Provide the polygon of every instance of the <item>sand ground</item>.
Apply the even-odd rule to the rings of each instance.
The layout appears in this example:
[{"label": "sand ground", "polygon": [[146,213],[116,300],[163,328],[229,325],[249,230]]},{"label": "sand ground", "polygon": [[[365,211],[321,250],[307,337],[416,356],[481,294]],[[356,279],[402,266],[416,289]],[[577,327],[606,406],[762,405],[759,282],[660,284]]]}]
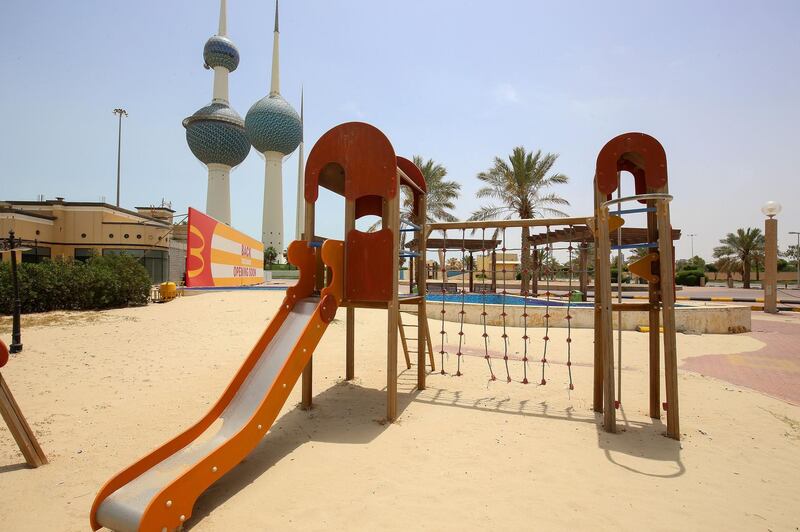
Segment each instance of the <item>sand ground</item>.
[{"label": "sand ground", "polygon": [[[187,528],[195,530],[488,530],[513,529],[797,530],[800,525],[800,406],[683,369],[679,374],[683,439],[680,443],[663,437],[664,425],[647,417],[646,334],[625,331],[621,433],[603,433],[591,408],[592,330],[572,331],[574,391],[567,390],[566,329],[551,330],[546,385],[506,383],[502,360],[492,360],[499,379],[490,383],[484,358],[463,356],[462,376],[431,374],[427,391],[414,391],[416,367],[399,375],[401,417],[395,424],[385,424],[385,311],[357,311],[356,381],[344,383],[344,311],[330,327],[315,354],[314,410],[298,410],[299,383],[263,443],[237,468],[224,477],[199,499]],[[23,353],[12,358],[2,372],[52,463],[37,470],[27,469],[6,427],[0,425],[0,530],[88,530],[88,513],[96,491],[112,475],[199,418],[222,391],[280,302],[281,292],[210,293],[182,298],[167,304],[94,313],[58,313],[26,318]],[[748,335],[677,335],[681,359],[706,354],[724,355],[759,351],[765,343]],[[447,325],[445,370],[455,372],[457,324]],[[484,352],[479,326],[466,326],[466,348],[475,356]],[[533,330],[530,357],[540,359],[543,330]],[[520,329],[511,329],[510,356],[521,352]],[[499,329],[490,328],[492,352],[504,352]],[[522,376],[520,360],[508,363],[515,382]],[[436,352],[440,350],[439,324],[431,321]],[[538,382],[542,364],[531,363],[532,381]],[[7,339],[7,321],[0,323],[0,334]]]}]

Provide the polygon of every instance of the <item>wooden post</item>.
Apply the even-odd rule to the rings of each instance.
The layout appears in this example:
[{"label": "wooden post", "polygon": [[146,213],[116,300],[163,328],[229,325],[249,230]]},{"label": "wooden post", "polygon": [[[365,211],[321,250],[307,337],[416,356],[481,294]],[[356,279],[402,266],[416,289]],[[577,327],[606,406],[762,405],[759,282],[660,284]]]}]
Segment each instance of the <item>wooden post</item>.
[{"label": "wooden post", "polygon": [[[417,269],[417,287],[420,298],[418,305],[417,320],[418,351],[417,364],[417,390],[424,390],[426,386],[426,349],[430,340],[426,310],[426,302],[425,298],[427,294],[425,269],[427,245],[427,233],[426,228],[427,216],[426,211],[427,207],[425,195],[419,195],[418,200],[418,210],[416,222],[422,228],[419,232],[417,240],[419,257],[415,258],[419,263]],[[433,367],[433,353],[431,348],[431,362]]]},{"label": "wooden post", "polygon": [[[649,416],[654,419],[661,419],[660,381],[660,276],[659,275],[659,284],[648,282],[649,302],[651,306],[648,313],[649,333]],[[647,226],[648,242],[657,242],[659,238],[659,233],[657,225],[657,217],[655,212],[647,212]],[[648,208],[656,208],[656,200],[650,200],[646,203]],[[671,241],[671,231],[667,238]]]},{"label": "wooden post", "polygon": [[345,380],[349,381],[354,379],[354,344],[355,322],[355,308],[351,306],[346,306],[346,373]]},{"label": "wooden post", "polygon": [[764,312],[775,314],[778,312],[777,307],[777,257],[778,253],[777,244],[777,219],[770,217],[765,220],[765,244],[764,253],[765,253],[763,286],[764,294]]},{"label": "wooden post", "polygon": [[35,468],[48,463],[47,459],[42,450],[33,432],[29,426],[17,404],[6,382],[0,373],[0,412],[23,455],[26,461],[31,467]]},{"label": "wooden post", "polygon": [[680,441],[678,386],[677,373],[677,357],[674,303],[675,299],[674,288],[673,255],[671,235],[671,228],[668,201],[657,201],[658,239],[660,259],[660,275],[664,347],[665,371],[665,385],[667,408],[667,436]]},{"label": "wooden post", "polygon": [[[355,309],[348,305],[346,312],[346,374],[345,379],[350,380],[354,379],[354,347],[355,343],[354,339],[355,329]],[[355,229],[355,200],[345,199],[345,224],[344,228],[346,240],[350,232]],[[344,259],[345,268],[348,263],[348,246],[345,244]],[[346,275],[345,280],[344,294],[348,294],[348,288],[346,285]]]},{"label": "wooden post", "polygon": [[586,302],[588,295],[588,243],[584,241],[579,244],[579,266],[580,270],[579,283],[579,288],[582,294],[582,300]]},{"label": "wooden post", "polygon": [[[312,408],[313,387],[313,355],[309,360],[304,369],[302,374],[301,385],[301,406],[304,410]],[[315,233],[315,204],[311,202],[306,201],[304,230],[305,228],[305,240],[312,243]]]},{"label": "wooden post", "polygon": [[613,330],[611,298],[610,263],[610,244],[608,208],[600,206],[597,220],[597,258],[595,288],[595,298],[602,294],[599,306],[600,314],[599,327],[603,374],[603,424],[606,432],[616,433],[615,387],[613,337]]},{"label": "wooden post", "polygon": [[388,316],[387,375],[387,420],[392,421],[397,418],[397,371],[399,307],[398,292],[399,256],[399,209],[400,193],[398,185],[395,197],[384,201],[383,216],[383,227],[390,229],[393,241],[392,246],[392,289],[391,298],[387,304]]},{"label": "wooden post", "polygon": [[[604,372],[602,322],[602,306],[605,295],[602,291],[601,286],[599,281],[600,277],[599,271],[600,259],[598,241],[599,243],[599,233],[598,224],[599,220],[595,217],[593,234],[595,238],[594,245],[594,349],[594,359],[593,368],[594,372],[593,391],[593,410],[599,413],[603,413],[603,380]],[[595,184],[595,213],[599,212],[601,200]]]}]

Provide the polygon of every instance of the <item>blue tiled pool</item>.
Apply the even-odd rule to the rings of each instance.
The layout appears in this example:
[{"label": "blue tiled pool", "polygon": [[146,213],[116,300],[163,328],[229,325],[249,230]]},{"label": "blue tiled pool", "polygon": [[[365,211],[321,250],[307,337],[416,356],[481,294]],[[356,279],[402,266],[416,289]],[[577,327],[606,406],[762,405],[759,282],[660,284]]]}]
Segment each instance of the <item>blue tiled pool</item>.
[{"label": "blue tiled pool", "polygon": [[[442,302],[443,298],[445,303],[462,303],[462,297],[465,304],[478,304],[497,305],[502,305],[504,300],[506,305],[522,306],[527,299],[527,305],[532,306],[544,306],[548,304],[546,299],[537,298],[524,298],[520,296],[498,294],[494,293],[480,294],[471,293],[465,294],[444,294],[427,293],[426,300],[432,302]],[[567,306],[567,302],[562,300],[556,300],[550,299],[549,306]],[[575,307],[593,307],[593,303],[580,302],[578,303],[574,302],[569,305]]]}]

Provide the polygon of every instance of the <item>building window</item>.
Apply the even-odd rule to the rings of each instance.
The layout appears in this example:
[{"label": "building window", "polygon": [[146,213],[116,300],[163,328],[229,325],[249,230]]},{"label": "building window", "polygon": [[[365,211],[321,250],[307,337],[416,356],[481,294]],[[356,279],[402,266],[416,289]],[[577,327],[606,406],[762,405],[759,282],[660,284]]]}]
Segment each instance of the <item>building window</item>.
[{"label": "building window", "polygon": [[147,249],[149,250],[133,249],[103,249],[103,255],[108,256],[126,254],[137,258],[147,271],[153,284],[157,284],[168,280],[169,274],[169,256],[167,251]]},{"label": "building window", "polygon": [[36,235],[40,235],[40,230],[37,229],[35,233]]},{"label": "building window", "polygon": [[141,234],[137,234],[136,238],[139,239],[143,238],[142,237],[142,235]]},{"label": "building window", "polygon": [[125,233],[127,234],[124,234],[124,238],[127,239],[129,238],[129,234]]},{"label": "building window", "polygon": [[76,248],[74,251],[74,260],[82,262],[86,262],[96,254],[94,249],[90,248]]},{"label": "building window", "polygon": [[22,263],[38,263],[42,262],[51,258],[51,247],[32,246],[29,250],[22,252]]},{"label": "building window", "polygon": [[87,234],[86,233],[82,233],[81,235],[82,236],[80,237],[85,239],[87,236]]},{"label": "building window", "polygon": [[114,234],[112,233],[111,232],[108,236],[108,238],[112,239],[114,238]]}]

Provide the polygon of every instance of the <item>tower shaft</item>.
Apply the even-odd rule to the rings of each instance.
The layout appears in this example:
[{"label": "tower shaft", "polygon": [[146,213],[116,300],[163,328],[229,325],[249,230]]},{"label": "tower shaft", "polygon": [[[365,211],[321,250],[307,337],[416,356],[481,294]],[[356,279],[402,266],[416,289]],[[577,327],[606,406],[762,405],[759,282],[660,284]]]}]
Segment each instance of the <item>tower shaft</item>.
[{"label": "tower shaft", "polygon": [[208,184],[207,193],[206,214],[228,225],[231,225],[230,194],[230,177],[231,167],[226,165],[215,163],[208,163]]},{"label": "tower shaft", "polygon": [[284,250],[283,227],[283,204],[282,181],[282,163],[284,155],[279,152],[269,151],[264,154],[266,159],[265,172],[265,180],[262,225],[262,241],[266,249],[271,246],[278,252],[279,256]]}]

